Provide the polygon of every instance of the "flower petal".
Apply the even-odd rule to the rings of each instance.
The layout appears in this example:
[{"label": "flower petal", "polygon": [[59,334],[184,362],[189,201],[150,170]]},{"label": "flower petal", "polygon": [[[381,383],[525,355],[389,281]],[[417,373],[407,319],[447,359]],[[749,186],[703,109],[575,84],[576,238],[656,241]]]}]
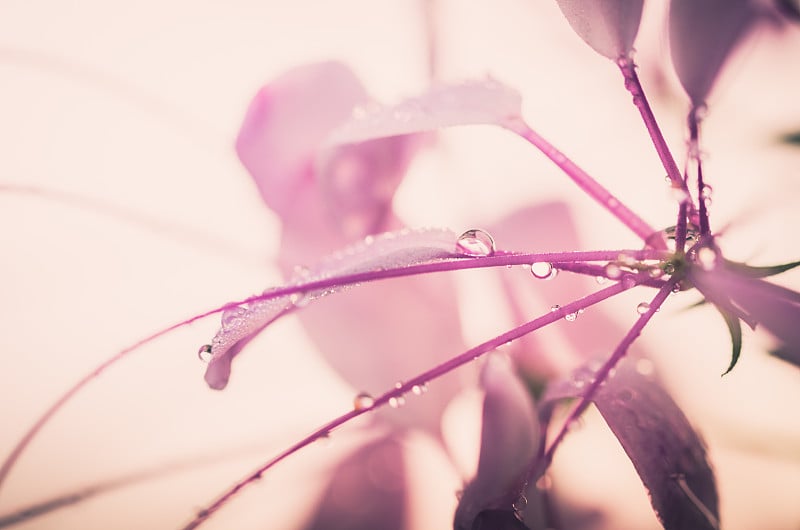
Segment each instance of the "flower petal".
[{"label": "flower petal", "polygon": [[[456,511],[454,528],[459,529],[472,529],[480,517],[497,518],[497,514],[487,514],[486,511],[498,510],[506,512],[514,519],[514,504],[522,487],[525,474],[540,445],[540,432],[531,397],[514,372],[509,362],[504,357],[490,357],[482,372],[481,382],[486,392],[484,402],[480,457],[476,476],[465,488]],[[527,498],[527,509],[535,509]],[[499,518],[510,521],[507,515]],[[522,516],[523,507],[518,507]]]},{"label": "flower petal", "polygon": [[669,17],[670,47],[673,64],[681,84],[695,106],[703,104],[725,62],[733,50],[753,26],[759,15],[759,11],[753,0],[671,0]]},{"label": "flower petal", "polygon": [[392,106],[367,108],[334,132],[329,139],[329,144],[334,145],[358,142],[439,129],[453,126],[479,124],[502,124],[507,118],[519,116],[521,109],[521,97],[518,92],[491,78],[481,80],[464,82],[460,84],[438,85],[417,97],[411,98]]},{"label": "flower petal", "polygon": [[368,97],[361,83],[347,67],[338,62],[322,62],[303,66],[290,70],[261,89],[250,104],[236,142],[236,151],[241,161],[253,177],[266,204],[280,214],[293,207],[298,193],[304,188],[313,184],[312,166],[317,150],[331,131],[350,116],[354,106],[368,102]]},{"label": "flower petal", "polygon": [[[719,529],[718,499],[713,471],[707,459],[705,445],[674,401],[657,382],[640,374],[623,360],[616,374],[601,386],[593,400],[608,425],[621,444],[650,494],[652,506],[666,530],[691,529]],[[545,417],[549,416],[553,400],[581,396],[594,372],[584,368],[568,379],[549,387],[542,405]]]},{"label": "flower petal", "polygon": [[641,20],[643,5],[643,0],[557,0],[559,7],[573,29],[582,39],[598,53],[610,59],[615,60],[629,55],[632,50]]},{"label": "flower petal", "polygon": [[311,521],[304,527],[308,530],[402,530],[405,526],[405,475],[403,453],[401,445],[388,436],[364,446],[337,467],[332,480],[324,496]]}]

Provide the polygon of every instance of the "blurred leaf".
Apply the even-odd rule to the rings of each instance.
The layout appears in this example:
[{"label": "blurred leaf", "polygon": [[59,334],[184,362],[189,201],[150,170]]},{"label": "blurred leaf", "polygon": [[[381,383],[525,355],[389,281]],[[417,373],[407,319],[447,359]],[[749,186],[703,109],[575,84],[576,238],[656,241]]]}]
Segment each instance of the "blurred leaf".
[{"label": "blurred leaf", "polygon": [[742,344],[742,332],[740,320],[737,317],[718,307],[717,308],[720,314],[721,314],[727,325],[731,336],[732,346],[732,359],[730,364],[726,371],[722,374],[723,376],[730,372],[738,361],[741,352]]}]

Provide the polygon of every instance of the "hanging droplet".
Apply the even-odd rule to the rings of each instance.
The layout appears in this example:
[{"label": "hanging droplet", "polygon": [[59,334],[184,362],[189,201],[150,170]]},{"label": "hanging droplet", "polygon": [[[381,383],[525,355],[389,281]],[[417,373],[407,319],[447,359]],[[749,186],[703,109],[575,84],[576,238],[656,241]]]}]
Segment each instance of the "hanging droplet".
[{"label": "hanging droplet", "polygon": [[619,279],[622,275],[622,270],[620,266],[615,263],[609,263],[604,267],[604,271],[607,277],[611,279]]},{"label": "hanging droplet", "polygon": [[373,397],[369,394],[365,392],[361,392],[356,395],[354,399],[354,409],[357,411],[368,409],[374,406],[375,401]]},{"label": "hanging droplet", "polygon": [[210,362],[213,356],[212,351],[212,346],[209,344],[205,344],[199,348],[198,353],[198,357],[202,362],[206,363]]},{"label": "hanging droplet", "polygon": [[413,385],[411,389],[411,392],[416,395],[419,396],[427,392],[428,388],[426,383],[424,383],[417,385]]},{"label": "hanging droplet", "polygon": [[396,390],[397,389],[401,389],[403,386],[403,382],[401,381],[397,381],[394,386]]},{"label": "hanging droplet", "polygon": [[472,229],[464,232],[457,240],[456,248],[458,252],[466,256],[479,257],[483,257],[492,256],[495,251],[495,243],[491,235],[486,231],[479,229]]},{"label": "hanging droplet", "polygon": [[552,264],[548,262],[536,262],[530,265],[531,274],[538,279],[551,280],[557,276],[558,270],[552,266]]},{"label": "hanging droplet", "polygon": [[711,199],[713,193],[713,189],[710,185],[706,184],[705,184],[701,190],[701,195],[700,193],[701,198],[706,199]]},{"label": "hanging droplet", "polygon": [[388,403],[391,408],[398,408],[404,405],[406,401],[404,397],[403,396],[399,396],[397,397],[393,397],[389,398]]},{"label": "hanging droplet", "polygon": [[564,317],[566,321],[570,322],[574,322],[577,318],[578,317],[578,313],[576,312],[572,312],[574,313],[569,313]]},{"label": "hanging droplet", "polygon": [[639,315],[643,315],[649,312],[650,310],[650,304],[647,302],[642,302],[637,305],[636,310],[636,311]]},{"label": "hanging droplet", "polygon": [[716,265],[717,259],[717,255],[715,251],[711,248],[707,247],[701,247],[697,252],[697,261],[700,265],[705,271],[710,271],[714,269]]}]

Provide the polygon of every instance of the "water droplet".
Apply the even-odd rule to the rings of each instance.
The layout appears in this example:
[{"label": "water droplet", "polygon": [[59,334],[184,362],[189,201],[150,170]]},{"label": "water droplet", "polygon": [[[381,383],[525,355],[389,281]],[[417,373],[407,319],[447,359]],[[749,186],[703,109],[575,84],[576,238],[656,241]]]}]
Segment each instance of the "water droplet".
[{"label": "water droplet", "polygon": [[634,256],[626,252],[622,252],[618,254],[617,261],[621,263],[626,266],[631,266],[636,265],[637,261]]},{"label": "water droplet", "polygon": [[704,185],[701,191],[701,198],[705,199],[709,199],[711,198],[713,193],[713,189],[710,185],[706,184],[707,185]]},{"label": "water droplet", "polygon": [[365,392],[361,392],[356,395],[354,399],[354,409],[357,411],[368,409],[374,406],[375,401],[373,397],[369,394]]},{"label": "water droplet", "polygon": [[559,310],[560,309],[560,305],[556,304],[552,306],[551,306],[550,310],[551,312],[555,312]]},{"label": "water droplet", "polygon": [[600,285],[602,285],[606,283],[607,279],[606,277],[602,276],[596,276],[595,279],[596,283]]},{"label": "water droplet", "polygon": [[636,285],[637,283],[636,279],[633,275],[629,274],[626,274],[622,279],[622,285],[624,289],[630,289]]},{"label": "water droplet", "polygon": [[682,287],[680,282],[677,282],[673,287],[671,291],[673,293],[671,294],[676,294],[680,292],[682,288]]},{"label": "water droplet", "polygon": [[641,375],[645,376],[649,376],[653,375],[655,371],[655,367],[653,362],[650,359],[642,358],[636,361],[635,370]]},{"label": "water droplet", "polygon": [[578,313],[577,312],[573,312],[568,314],[564,317],[566,321],[573,322],[577,319],[578,315]]},{"label": "water droplet", "polygon": [[228,328],[237,325],[242,317],[247,313],[247,309],[243,307],[239,306],[231,309],[226,310],[222,313],[221,322],[223,328]]},{"label": "water droplet", "polygon": [[388,403],[391,408],[398,408],[404,405],[406,401],[404,397],[403,396],[399,396],[397,397],[393,397],[389,398]]},{"label": "water droplet", "polygon": [[523,520],[523,513],[526,508],[528,504],[528,500],[524,494],[520,494],[520,496],[516,499],[512,505],[513,510],[515,518],[522,522]]},{"label": "water droplet", "polygon": [[636,310],[636,311],[639,315],[643,315],[649,312],[650,310],[650,304],[647,302],[642,302],[637,305]]},{"label": "water droplet", "polygon": [[536,262],[531,265],[530,269],[531,273],[534,277],[538,279],[551,280],[557,276],[558,270],[552,266],[552,264],[548,262]]},{"label": "water droplet", "polygon": [[492,256],[495,251],[495,243],[491,235],[486,231],[479,229],[472,229],[464,232],[457,240],[457,251],[463,255],[475,257],[483,257]]},{"label": "water droplet", "polygon": [[209,344],[205,344],[199,348],[198,353],[198,357],[202,362],[207,363],[211,360],[213,356],[212,351],[212,346]]},{"label": "water droplet", "polygon": [[411,389],[412,393],[419,396],[427,392],[428,388],[426,383],[424,383],[417,385],[413,385]]},{"label": "water droplet", "polygon": [[294,293],[290,295],[290,301],[297,307],[305,307],[310,302],[310,297],[305,295],[304,293]]},{"label": "water droplet", "polygon": [[663,269],[664,273],[670,275],[674,274],[675,270],[675,264],[671,262],[668,262],[663,265]]},{"label": "water droplet", "polygon": [[620,401],[624,402],[628,402],[632,400],[633,396],[633,394],[631,390],[627,389],[622,389],[617,393],[617,397]]},{"label": "water droplet", "polygon": [[649,276],[654,279],[657,279],[662,277],[665,271],[661,269],[662,268],[655,266],[657,267],[651,267],[648,272]]},{"label": "water droplet", "polygon": [[611,279],[619,279],[622,275],[622,270],[620,266],[615,263],[609,263],[604,267],[604,271],[607,277]]},{"label": "water droplet", "polygon": [[697,261],[700,265],[705,271],[709,271],[713,270],[716,266],[717,260],[717,255],[715,251],[711,248],[707,247],[701,247],[697,252]]}]

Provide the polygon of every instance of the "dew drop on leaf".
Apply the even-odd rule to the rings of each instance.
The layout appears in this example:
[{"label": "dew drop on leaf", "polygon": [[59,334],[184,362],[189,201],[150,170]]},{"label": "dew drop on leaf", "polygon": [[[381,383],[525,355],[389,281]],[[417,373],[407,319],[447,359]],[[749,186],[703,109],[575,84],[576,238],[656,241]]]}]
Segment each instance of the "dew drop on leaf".
[{"label": "dew drop on leaf", "polygon": [[483,257],[492,256],[495,251],[495,243],[491,235],[486,231],[479,229],[471,229],[466,231],[458,237],[456,246],[459,253],[463,255],[475,257]]},{"label": "dew drop on leaf", "polygon": [[202,362],[206,363],[210,362],[212,356],[212,346],[209,344],[205,344],[199,348],[198,353],[197,352],[198,357]]}]

